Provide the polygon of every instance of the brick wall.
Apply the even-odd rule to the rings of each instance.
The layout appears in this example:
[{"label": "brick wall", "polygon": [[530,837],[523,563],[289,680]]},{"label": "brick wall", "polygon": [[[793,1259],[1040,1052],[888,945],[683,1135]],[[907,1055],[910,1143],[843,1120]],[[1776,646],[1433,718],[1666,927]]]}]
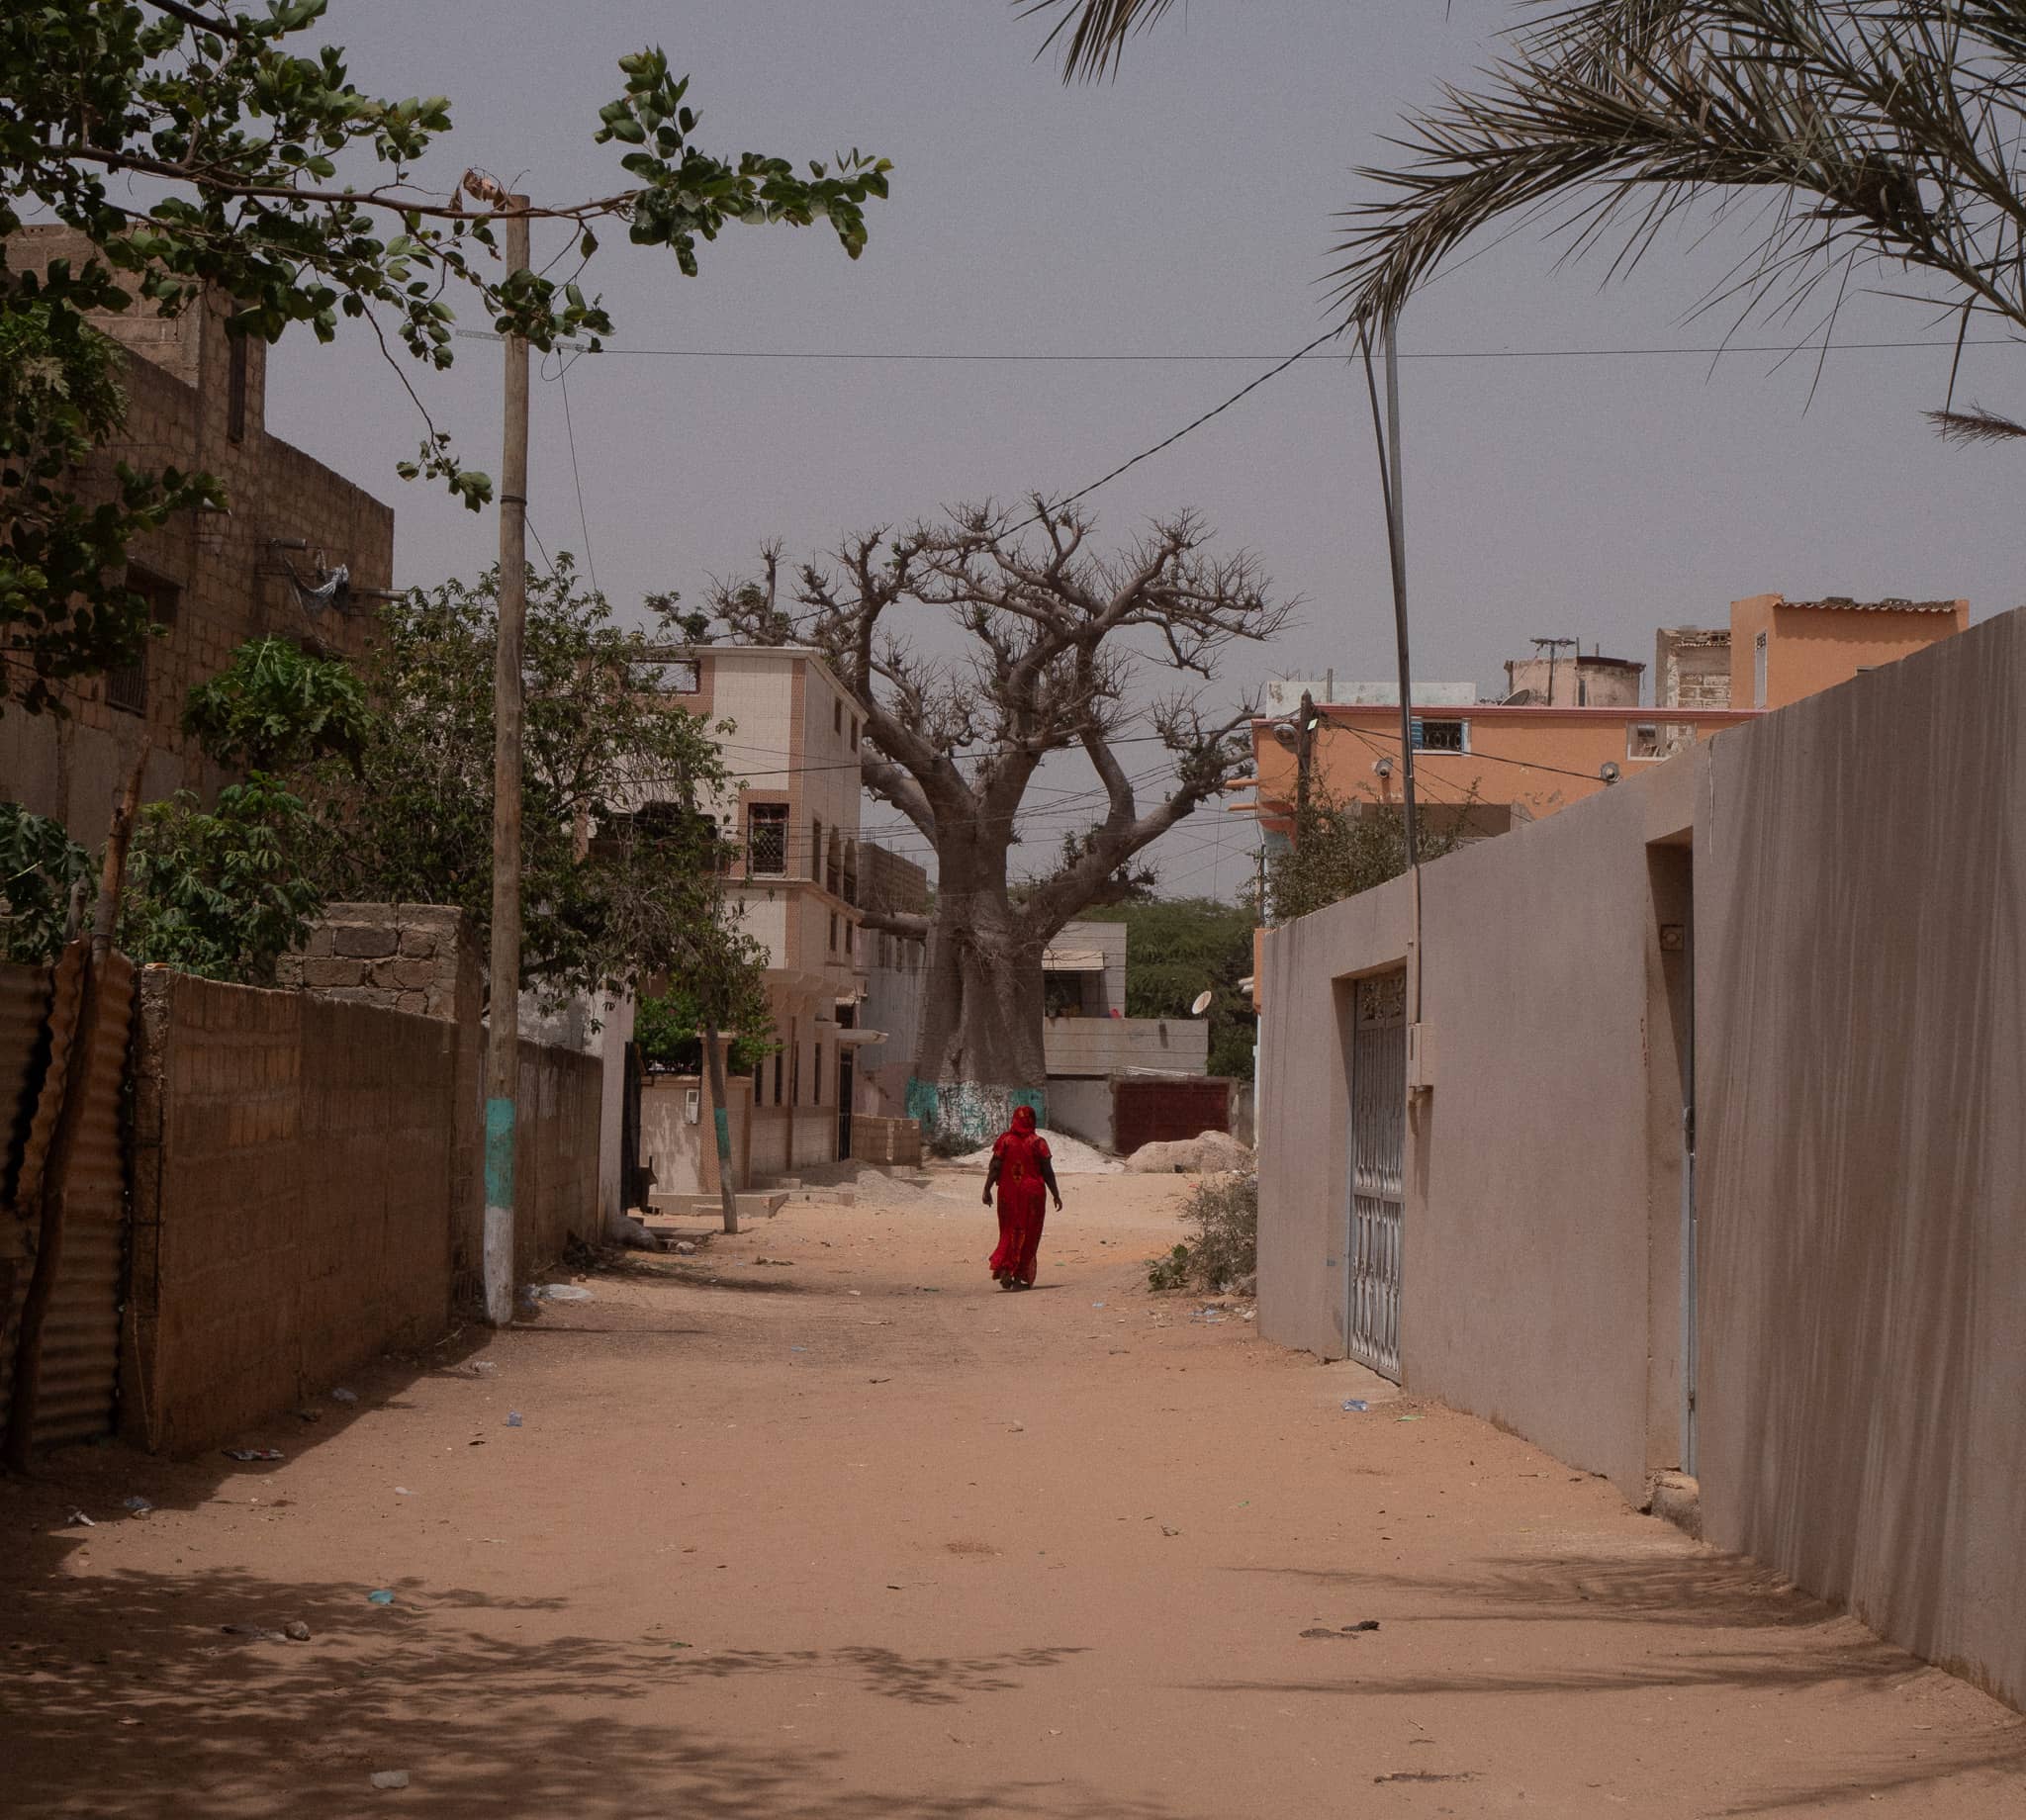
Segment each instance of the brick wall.
[{"label": "brick wall", "polygon": [[[462,914],[436,906],[337,905],[279,971],[297,989],[270,991],[218,984],[156,966],[143,970],[136,1060],[132,1285],[121,1418],[129,1435],[158,1452],[194,1452],[331,1385],[383,1349],[433,1339],[457,1309],[481,1302],[483,1034],[477,950]],[[524,1041],[520,1046],[515,1272],[525,1282],[577,1240],[597,1238],[602,1079],[599,1058]]]},{"label": "brick wall", "polygon": [[[343,606],[317,607],[297,589],[287,570],[314,581],[313,571],[345,566],[355,591],[392,587],[393,510],[299,449],[267,434],[264,423],[265,346],[247,343],[244,426],[234,439],[228,404],[231,346],[225,300],[216,298],[170,321],[146,306],[97,321],[132,353],[122,380],[129,399],[124,440],[97,455],[79,478],[87,497],[111,497],[117,463],[205,469],[223,481],[230,509],[187,513],[130,546],[134,566],[175,591],[173,623],[148,645],[145,713],[130,713],[107,702],[104,679],[83,677],[72,683],[67,718],[0,715],[0,794],[61,819],[88,846],[103,839],[114,793],[143,728],[153,749],[145,777],[150,801],[185,786],[209,794],[224,780],[180,732],[179,716],[189,685],[218,673],[240,643],[267,634],[287,635],[314,649],[356,658],[368,647],[377,600],[358,592]],[[35,227],[9,236],[9,267],[39,271],[59,255],[81,265],[89,250],[82,237],[62,228]]]},{"label": "brick wall", "polygon": [[218,1442],[253,1420],[341,1382],[345,1373],[389,1346],[426,1342],[444,1327],[449,1309],[458,1034],[455,1026],[302,994],[230,986],[151,966],[141,973],[136,1074],[132,1282],[121,1421],[130,1436],[156,1450],[183,1454]]}]

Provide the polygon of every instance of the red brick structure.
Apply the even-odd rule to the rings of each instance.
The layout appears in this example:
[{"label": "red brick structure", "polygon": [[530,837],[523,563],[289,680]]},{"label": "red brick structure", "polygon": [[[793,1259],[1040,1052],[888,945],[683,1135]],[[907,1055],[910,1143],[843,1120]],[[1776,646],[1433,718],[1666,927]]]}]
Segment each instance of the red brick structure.
[{"label": "red brick structure", "polygon": [[[0,712],[0,795],[63,821],[89,846],[103,838],[113,795],[144,727],[152,748],[144,795],[153,800],[186,786],[209,793],[223,780],[176,728],[189,685],[220,671],[239,643],[268,633],[294,638],[308,648],[355,657],[365,649],[380,594],[392,586],[393,509],[264,428],[265,344],[227,334],[228,303],[215,299],[170,320],[143,306],[96,320],[132,353],[123,381],[129,402],[125,440],[102,451],[86,471],[85,486],[108,485],[116,462],[209,470],[226,486],[230,509],[188,513],[131,546],[134,580],[154,598],[162,631],[134,670],[74,682],[67,718]],[[80,266],[91,254],[84,237],[64,228],[32,227],[13,234],[6,249],[10,268],[41,271],[58,256]],[[338,569],[348,572],[345,587],[327,586]]]}]

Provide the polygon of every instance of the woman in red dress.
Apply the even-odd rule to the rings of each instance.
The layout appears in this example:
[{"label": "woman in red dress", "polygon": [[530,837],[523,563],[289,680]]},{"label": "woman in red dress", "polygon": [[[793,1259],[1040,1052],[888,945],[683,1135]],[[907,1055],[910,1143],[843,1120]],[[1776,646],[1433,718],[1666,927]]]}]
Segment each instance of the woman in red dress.
[{"label": "woman in red dress", "polygon": [[991,1273],[1004,1290],[1023,1290],[1033,1287],[1046,1210],[1045,1196],[1052,1196],[1058,1212],[1062,1206],[1047,1143],[1037,1133],[1035,1113],[1029,1106],[1015,1108],[1010,1129],[994,1142],[983,1193],[983,1203],[990,1207],[996,1186],[999,1243],[990,1260]]}]

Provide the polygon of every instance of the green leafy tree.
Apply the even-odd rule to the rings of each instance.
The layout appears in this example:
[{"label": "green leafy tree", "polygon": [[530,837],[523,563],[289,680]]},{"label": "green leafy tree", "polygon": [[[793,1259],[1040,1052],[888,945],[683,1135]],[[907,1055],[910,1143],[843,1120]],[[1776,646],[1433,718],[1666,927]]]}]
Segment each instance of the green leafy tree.
[{"label": "green leafy tree", "polygon": [[30,962],[52,960],[62,947],[73,897],[82,900],[81,921],[95,874],[90,854],[70,839],[60,821],[33,814],[17,802],[0,802],[0,903],[4,903],[5,926],[0,926],[0,952],[9,961]]},{"label": "green leafy tree", "polygon": [[372,733],[373,721],[363,681],[343,660],[314,656],[289,640],[269,636],[240,646],[224,672],[192,687],[187,697],[181,726],[213,761],[227,768],[284,774],[336,756],[355,768]]},{"label": "green leafy tree", "polygon": [[[1630,269],[1664,229],[1703,205],[1759,204],[1750,245],[1710,301],[1794,322],[1826,297],[1811,325],[1826,341],[1851,279],[1869,271],[1929,280],[1918,300],[2026,328],[2026,263],[2019,254],[2026,210],[2026,12],[2013,0],[1591,0],[1540,11],[1476,86],[1448,90],[1438,105],[1410,117],[1398,140],[1404,162],[1362,172],[1383,194],[1350,210],[1337,297],[1347,320],[1384,320],[1463,243],[1507,216],[1540,221],[1578,251],[1610,245],[1613,274]],[[1034,0],[1028,10],[1055,16],[1048,43],[1063,49],[1065,79],[1113,71],[1130,38],[1166,15],[1173,0]],[[2026,436],[2026,424],[1980,408],[1952,409],[1929,414],[1945,434],[1968,439]]]},{"label": "green leafy tree", "polygon": [[163,963],[193,974],[243,984],[272,985],[277,957],[300,946],[325,900],[318,883],[301,864],[316,836],[313,812],[301,797],[265,774],[255,773],[246,781],[226,787],[208,812],[188,790],[143,808],[134,837],[118,945],[138,961]]},{"label": "green leafy tree", "polygon": [[[1408,867],[1404,821],[1397,808],[1369,803],[1343,803],[1319,790],[1297,815],[1289,847],[1269,861],[1269,903],[1275,924],[1292,920],[1402,875]],[[1432,817],[1425,806],[1417,824],[1417,859],[1426,864],[1491,831],[1473,819],[1477,805],[1474,796]]]},{"label": "green leafy tree", "polygon": [[[644,1061],[651,1066],[696,1073],[703,1059],[702,1033],[710,1007],[692,979],[683,979],[656,996],[641,999],[636,1006],[634,1034]],[[777,1051],[776,1027],[758,970],[737,979],[725,999],[719,1021],[720,1028],[738,1033],[727,1046],[728,1066],[733,1073],[747,1073]]]},{"label": "green leafy tree", "polygon": [[1206,1015],[1209,1027],[1209,1073],[1249,1080],[1252,1076],[1256,1020],[1247,994],[1239,983],[1251,973],[1255,911],[1250,904],[1234,905],[1207,898],[1153,900],[1093,910],[1088,920],[1124,923],[1128,932],[1125,1011],[1128,1016],[1176,1019],[1194,1016],[1191,1007],[1205,989],[1214,994]]},{"label": "green leafy tree", "polygon": [[[650,47],[618,59],[623,92],[598,110],[594,141],[616,145],[623,181],[605,195],[518,209],[497,181],[471,173],[450,194],[419,187],[414,171],[451,127],[445,98],[380,99],[352,83],[342,48],[294,43],[322,22],[327,0],[277,0],[239,9],[221,0],[37,0],[0,9],[0,640],[26,707],[50,707],[60,679],[133,659],[145,632],[145,603],[121,581],[128,542],[191,504],[228,502],[210,476],[124,467],[92,490],[77,478],[78,461],[118,433],[122,410],[112,359],[86,316],[141,308],[174,317],[213,291],[231,305],[230,332],[272,342],[299,323],[325,341],[349,316],[429,368],[451,365],[454,291],[465,292],[487,321],[545,350],[572,336],[596,347],[611,321],[580,281],[607,223],[636,244],[666,248],[686,275],[728,223],[829,223],[852,258],[867,243],[866,204],[886,194],[888,163],[854,152],[798,170],[760,152],[717,157],[694,142],[699,120],[662,50]],[[579,263],[562,276],[499,268],[496,229],[509,212],[569,227]],[[57,260],[44,274],[7,266],[5,241],[31,213],[80,230],[94,251],[81,267]],[[428,421],[420,453],[403,472],[438,476],[475,510],[492,493],[487,476],[461,468],[447,435]]]},{"label": "green leafy tree", "polygon": [[[603,594],[582,588],[567,552],[547,575],[529,570],[526,586],[522,821],[523,983],[550,997],[629,989],[658,974],[691,978],[719,957],[723,838],[702,809],[725,775],[707,724],[686,711],[645,635],[619,626]],[[405,595],[382,612],[379,639],[363,675],[376,713],[355,772],[327,766],[322,786],[327,838],[319,868],[332,898],[458,905],[486,940],[491,924],[497,571],[470,585],[455,581]]]}]

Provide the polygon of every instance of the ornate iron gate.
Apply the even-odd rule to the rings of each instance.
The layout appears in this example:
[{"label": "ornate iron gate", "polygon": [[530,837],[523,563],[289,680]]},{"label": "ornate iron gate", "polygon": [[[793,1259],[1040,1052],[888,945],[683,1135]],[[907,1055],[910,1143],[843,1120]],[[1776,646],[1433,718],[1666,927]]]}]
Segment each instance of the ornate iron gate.
[{"label": "ornate iron gate", "polygon": [[1356,981],[1351,1065],[1351,1167],[1345,1331],[1348,1355],[1398,1383],[1401,1377],[1400,1332],[1406,1091],[1406,974],[1403,968]]}]

